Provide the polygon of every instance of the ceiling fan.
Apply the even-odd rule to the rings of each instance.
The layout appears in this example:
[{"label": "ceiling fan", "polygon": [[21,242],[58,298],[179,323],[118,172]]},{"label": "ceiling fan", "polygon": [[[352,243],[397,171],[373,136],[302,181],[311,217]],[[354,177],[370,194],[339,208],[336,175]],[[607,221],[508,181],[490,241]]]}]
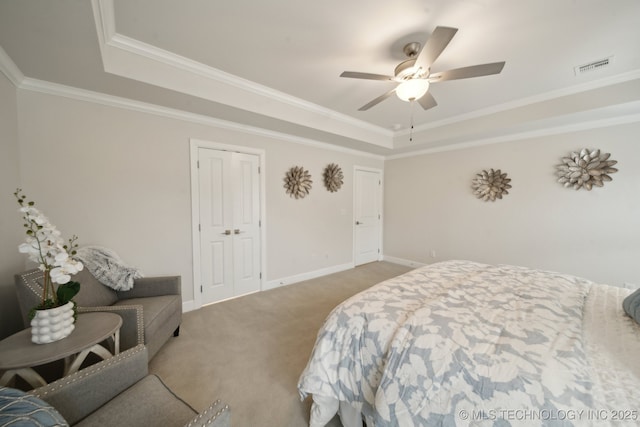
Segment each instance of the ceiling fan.
[{"label": "ceiling fan", "polygon": [[458,30],[454,28],[437,26],[423,47],[417,42],[409,43],[402,49],[409,59],[402,62],[395,68],[394,76],[347,71],[343,72],[340,77],[374,80],[394,81],[399,83],[395,88],[376,98],[359,109],[359,111],[365,111],[381,102],[395,93],[401,99],[405,101],[416,101],[426,110],[434,107],[438,104],[428,90],[429,84],[442,81],[470,78],[500,73],[505,65],[505,61],[471,66],[430,74],[430,68],[452,39]]}]

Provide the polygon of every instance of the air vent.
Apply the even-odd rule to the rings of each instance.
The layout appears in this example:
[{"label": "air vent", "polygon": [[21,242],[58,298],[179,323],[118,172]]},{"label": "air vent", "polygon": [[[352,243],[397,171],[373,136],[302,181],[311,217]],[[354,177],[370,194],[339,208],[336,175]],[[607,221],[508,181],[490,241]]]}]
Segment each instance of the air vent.
[{"label": "air vent", "polygon": [[586,64],[579,66],[574,67],[575,74],[578,75],[597,70],[604,68],[610,65],[613,59],[613,56],[605,58]]}]

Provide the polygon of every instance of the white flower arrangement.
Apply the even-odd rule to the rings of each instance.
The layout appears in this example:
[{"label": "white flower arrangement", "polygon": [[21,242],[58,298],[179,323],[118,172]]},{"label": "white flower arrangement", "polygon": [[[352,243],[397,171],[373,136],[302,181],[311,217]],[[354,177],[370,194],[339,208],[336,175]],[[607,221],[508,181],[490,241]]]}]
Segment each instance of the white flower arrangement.
[{"label": "white flower arrangement", "polygon": [[[80,287],[79,283],[71,281],[71,276],[77,273],[83,269],[83,264],[72,257],[76,254],[77,242],[77,236],[73,236],[66,245],[59,230],[35,207],[34,201],[26,201],[26,196],[22,194],[22,190],[18,188],[14,194],[20,206],[18,211],[22,213],[27,236],[25,242],[19,245],[19,252],[27,254],[29,259],[37,263],[39,268],[43,273],[43,292],[41,302],[31,311],[56,307],[66,304],[78,293]],[[55,290],[54,283],[59,285]]]}]

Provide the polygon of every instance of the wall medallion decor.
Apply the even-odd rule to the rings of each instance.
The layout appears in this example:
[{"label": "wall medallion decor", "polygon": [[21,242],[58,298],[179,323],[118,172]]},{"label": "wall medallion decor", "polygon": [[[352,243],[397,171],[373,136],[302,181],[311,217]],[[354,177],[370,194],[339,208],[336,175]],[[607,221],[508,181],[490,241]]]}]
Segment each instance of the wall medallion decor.
[{"label": "wall medallion decor", "polygon": [[325,187],[331,192],[336,192],[342,187],[343,181],[344,176],[341,168],[337,164],[331,163],[325,169],[323,175]]},{"label": "wall medallion decor", "polygon": [[472,182],[472,188],[476,197],[485,201],[495,201],[496,199],[502,199],[502,196],[508,194],[508,190],[512,186],[508,183],[512,180],[508,178],[506,173],[502,173],[500,169],[494,171],[494,169],[490,169],[489,171],[484,170],[475,177]]},{"label": "wall medallion decor", "polygon": [[311,176],[308,171],[302,167],[296,166],[291,168],[286,172],[284,180],[285,181],[284,188],[286,189],[286,193],[297,199],[303,198],[310,193],[309,192],[312,187],[312,183]]},{"label": "wall medallion decor", "polygon": [[566,187],[572,187],[577,190],[581,188],[591,190],[593,186],[603,187],[605,181],[613,181],[609,175],[618,171],[618,169],[611,167],[618,162],[614,160],[609,160],[610,153],[603,153],[598,149],[591,151],[585,148],[578,152],[571,152],[569,156],[561,158],[563,163],[556,166],[559,178],[558,182],[562,184]]}]

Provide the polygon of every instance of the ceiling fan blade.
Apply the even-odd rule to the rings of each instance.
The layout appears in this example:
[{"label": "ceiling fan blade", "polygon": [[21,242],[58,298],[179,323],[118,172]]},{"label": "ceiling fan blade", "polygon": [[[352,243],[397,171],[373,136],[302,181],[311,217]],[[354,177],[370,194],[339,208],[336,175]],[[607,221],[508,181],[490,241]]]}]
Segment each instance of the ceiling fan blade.
[{"label": "ceiling fan blade", "polygon": [[380,80],[393,80],[394,78],[393,76],[389,76],[369,73],[354,72],[348,71],[344,71],[339,77],[355,78],[359,79]]},{"label": "ceiling fan blade", "polygon": [[434,30],[431,35],[427,40],[422,50],[416,59],[415,66],[419,66],[427,71],[447,46],[458,30],[459,29],[448,27],[442,27],[438,26]]},{"label": "ceiling fan blade", "polygon": [[376,98],[365,105],[358,109],[359,111],[363,111],[367,110],[381,102],[389,97],[395,93],[396,89],[396,87],[388,92]]},{"label": "ceiling fan blade", "polygon": [[498,74],[501,72],[505,64],[504,60],[503,62],[490,63],[471,66],[440,72],[429,75],[429,80],[432,82],[436,82],[448,80],[452,80],[469,78],[489,75]]},{"label": "ceiling fan blade", "polygon": [[432,96],[430,92],[427,92],[427,93],[417,100],[424,110],[426,110],[434,107],[437,106],[437,103],[433,96]]}]

